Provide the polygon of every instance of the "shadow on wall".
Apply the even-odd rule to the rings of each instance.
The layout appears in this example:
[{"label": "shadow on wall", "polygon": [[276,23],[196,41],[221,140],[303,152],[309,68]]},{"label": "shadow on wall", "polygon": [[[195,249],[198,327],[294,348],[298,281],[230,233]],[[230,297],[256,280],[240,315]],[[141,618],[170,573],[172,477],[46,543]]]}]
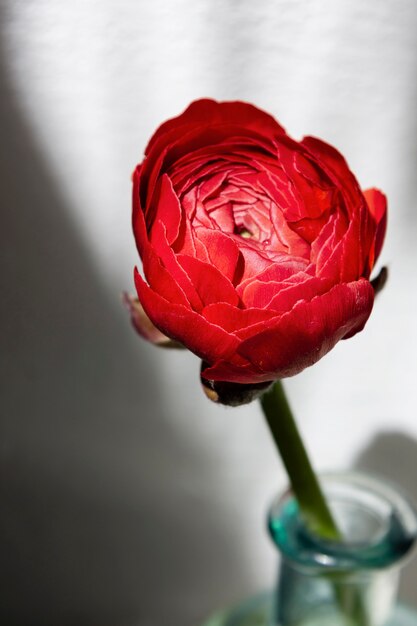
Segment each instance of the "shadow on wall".
[{"label": "shadow on wall", "polygon": [[210,482],[210,469],[177,435],[155,389],[156,372],[149,348],[135,339],[117,293],[111,294],[100,283],[63,198],[21,112],[7,74],[7,51],[0,47],[0,147],[2,294],[0,369],[1,380],[0,497],[0,623],[16,626],[159,624],[169,626],[195,624],[215,606],[237,596],[246,585],[238,553],[218,511],[197,491],[189,490],[177,477],[194,476],[196,481]]},{"label": "shadow on wall", "polygon": [[[417,506],[417,441],[402,433],[393,431],[380,433],[373,439],[369,445],[358,457],[355,464],[356,469],[364,470],[386,478],[391,482],[398,485],[409,499]],[[411,606],[417,607],[417,554],[412,558],[402,572],[400,590],[400,599]]]}]

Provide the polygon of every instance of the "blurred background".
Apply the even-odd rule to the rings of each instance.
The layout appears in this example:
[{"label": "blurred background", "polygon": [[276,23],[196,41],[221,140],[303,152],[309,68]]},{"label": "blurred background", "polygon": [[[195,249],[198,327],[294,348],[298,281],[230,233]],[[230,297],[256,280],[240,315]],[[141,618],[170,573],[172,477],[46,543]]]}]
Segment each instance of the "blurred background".
[{"label": "blurred background", "polygon": [[[123,290],[133,291],[132,268],[138,262],[130,227],[130,175],[154,129],[164,120],[181,112],[193,98],[247,99],[274,114],[295,139],[309,133],[323,138],[343,151],[363,187],[378,186],[389,195],[389,235],[379,264],[388,264],[391,276],[363,333],[337,347],[315,367],[288,381],[287,389],[313,460],[320,470],[360,466],[388,477],[417,498],[417,323],[417,228],[417,3],[413,0],[364,1],[218,0],[122,0],[0,0],[0,147],[1,241],[0,408],[0,623],[10,626],[193,626],[215,609],[273,584],[277,556],[265,530],[265,513],[272,496],[287,483],[257,404],[232,410],[210,404],[199,389],[198,360],[186,352],[157,351],[135,336],[119,297]],[[417,607],[417,559],[406,569],[401,588],[401,598]]]}]

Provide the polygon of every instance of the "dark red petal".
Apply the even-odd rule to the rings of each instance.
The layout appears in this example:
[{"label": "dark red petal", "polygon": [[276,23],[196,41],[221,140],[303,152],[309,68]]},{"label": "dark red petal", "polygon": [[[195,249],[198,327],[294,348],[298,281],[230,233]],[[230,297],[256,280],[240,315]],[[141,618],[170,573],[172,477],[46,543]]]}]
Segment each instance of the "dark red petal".
[{"label": "dark red petal", "polygon": [[[351,219],[365,204],[364,196],[355,177],[350,170],[348,165],[342,155],[332,146],[314,137],[304,137],[301,143],[310,153],[339,190],[343,199],[342,204],[349,214]],[[366,266],[369,248],[369,238],[373,236],[370,220],[366,220],[360,224],[360,239],[362,266]],[[369,273],[364,270],[365,275]]]},{"label": "dark red petal", "polygon": [[306,148],[328,176],[343,193],[343,197],[347,203],[347,209],[362,203],[363,194],[357,181],[344,158],[335,148],[324,142],[314,137],[305,137],[300,144]]},{"label": "dark red petal", "polygon": [[[163,150],[167,152],[164,161],[164,170],[169,172],[169,168],[175,164],[175,168],[186,165],[190,161],[190,156],[200,162],[209,158],[215,159],[222,158],[228,159],[234,163],[241,160],[247,162],[253,159],[253,154],[259,153],[266,157],[268,154],[272,154],[274,144],[270,139],[247,127],[243,128],[237,125],[228,124],[206,125],[195,127],[184,127],[188,132],[182,132]],[[158,141],[144,163],[155,153],[161,152]]]},{"label": "dark red petal", "polygon": [[333,188],[326,174],[318,168],[313,168],[311,161],[305,153],[304,148],[300,144],[286,138],[277,143],[277,154],[280,165],[290,181],[289,185],[293,190],[296,201],[282,208],[287,222],[296,222],[306,217],[319,218],[323,213],[328,214],[331,208],[333,197]]},{"label": "dark red petal", "polygon": [[139,191],[140,198],[144,214],[145,214],[147,223],[150,224],[154,218],[154,207],[152,202],[157,185],[158,178],[160,177],[167,151],[167,147],[162,150],[154,152],[144,159],[142,163]]},{"label": "dark red petal", "polygon": [[165,335],[181,343],[198,356],[210,363],[220,359],[229,359],[235,352],[239,342],[235,337],[216,325],[210,323],[200,315],[182,305],[170,303],[152,290],[137,273],[134,278],[139,299],[145,311],[155,326],[161,330]]},{"label": "dark red petal", "polygon": [[191,121],[198,124],[205,123],[221,123],[234,124],[260,132],[268,135],[285,134],[284,130],[272,116],[263,111],[251,104],[239,101],[219,102],[209,99],[202,99],[191,104],[184,114]]},{"label": "dark red petal", "polygon": [[220,102],[210,99],[201,99],[191,103],[184,112],[180,115],[167,121],[159,127],[149,142],[145,152],[147,155],[153,147],[156,141],[162,137],[168,132],[183,126],[191,126],[195,125],[199,127],[204,126],[220,124],[228,124],[237,125],[255,130],[260,133],[269,136],[274,136],[285,132],[272,116],[250,104],[242,102]]},{"label": "dark red petal", "polygon": [[357,282],[336,285],[331,291],[308,302],[304,301],[297,303],[291,311],[281,317],[276,327],[260,333],[246,340],[239,346],[238,353],[267,375],[267,380],[295,375],[322,358],[343,337],[362,327],[369,316],[373,305],[374,293],[370,284],[365,278]]},{"label": "dark red petal", "polygon": [[[208,131],[186,127],[179,127],[162,134],[156,141],[152,148],[147,154],[142,164],[140,187],[140,196],[142,204],[148,223],[154,219],[154,206],[153,202],[156,184],[162,173],[166,172],[170,163],[176,160],[185,154],[188,155],[195,150],[208,143],[214,143],[219,134]],[[223,138],[224,132],[219,135]]]},{"label": "dark red petal", "polygon": [[148,237],[145,221],[141,204],[139,192],[141,173],[141,166],[137,166],[132,176],[133,187],[132,190],[132,226],[136,243],[140,256],[143,254],[143,249],[146,244]]},{"label": "dark red petal", "polygon": [[376,223],[377,227],[375,238],[375,244],[373,256],[370,260],[370,270],[378,259],[384,241],[387,224],[387,198],[380,190],[373,188],[364,191],[365,198],[370,211]]}]

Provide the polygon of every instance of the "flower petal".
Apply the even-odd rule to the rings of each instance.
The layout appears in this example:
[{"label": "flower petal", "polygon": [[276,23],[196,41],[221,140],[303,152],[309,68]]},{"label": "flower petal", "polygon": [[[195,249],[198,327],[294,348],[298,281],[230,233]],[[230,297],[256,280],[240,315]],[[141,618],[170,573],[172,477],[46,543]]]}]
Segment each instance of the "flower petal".
[{"label": "flower petal", "polygon": [[231,282],[215,267],[195,258],[183,255],[178,255],[178,262],[185,271],[204,305],[208,305],[217,302],[226,302],[235,306],[239,304],[239,298]]},{"label": "flower petal", "polygon": [[182,344],[173,341],[156,328],[147,315],[144,310],[138,299],[133,297],[126,293],[123,293],[123,300],[130,312],[132,324],[136,330],[143,338],[160,347],[168,347],[183,348]]},{"label": "flower petal", "polygon": [[[173,278],[163,265],[151,247],[148,247],[147,252],[143,259],[143,267],[145,276],[149,284],[153,287],[157,285],[158,292],[166,299],[179,304],[188,305],[189,302],[184,292],[179,285]],[[137,268],[134,269],[136,281],[136,274],[139,274]]]},{"label": "flower petal", "polygon": [[271,137],[285,133],[285,131],[273,117],[251,104],[237,101],[225,102],[220,102],[210,99],[201,99],[191,103],[182,114],[167,121],[159,127],[150,140],[146,149],[145,154],[150,152],[158,139],[167,135],[170,131],[181,132],[183,126],[195,126],[199,128],[207,126],[221,124],[238,125]]},{"label": "flower petal", "polygon": [[179,232],[181,220],[181,209],[179,201],[176,195],[171,182],[167,174],[162,175],[158,196],[156,200],[157,207],[156,216],[165,226],[167,243],[170,245],[177,239]]},{"label": "flower petal", "polygon": [[264,372],[247,361],[243,363],[234,363],[233,361],[219,360],[210,367],[208,367],[202,372],[202,376],[208,380],[214,381],[233,382],[243,384],[255,384],[272,381],[274,379]]},{"label": "flower petal", "polygon": [[141,257],[148,238],[146,224],[141,204],[140,193],[141,165],[140,165],[135,168],[132,177],[133,186],[132,189],[132,226],[138,251]]},{"label": "flower petal", "polygon": [[238,352],[255,366],[272,379],[295,375],[321,358],[341,339],[346,335],[361,329],[369,316],[372,309],[374,294],[370,284],[365,278],[356,282],[337,285],[326,294],[314,298],[310,302],[304,301],[297,303],[291,311],[281,317],[277,326],[260,333],[244,341],[239,347]]},{"label": "flower petal", "polygon": [[374,188],[363,191],[368,206],[377,226],[375,238],[375,244],[373,252],[373,258],[370,258],[370,268],[371,270],[378,258],[384,241],[387,224],[387,198],[380,190]]},{"label": "flower petal", "polygon": [[140,275],[135,273],[135,283],[139,299],[145,311],[155,326],[167,336],[181,343],[202,359],[209,362],[231,357],[236,351],[239,342],[238,339],[221,328],[209,322],[197,313],[182,305],[170,302],[151,289],[144,281]]},{"label": "flower petal", "polygon": [[237,334],[239,330],[252,326],[255,324],[263,323],[272,319],[276,316],[276,312],[263,309],[248,308],[244,309],[238,308],[227,303],[222,302],[208,305],[203,309],[202,314],[209,322],[222,327],[228,332]]},{"label": "flower petal", "polygon": [[234,240],[229,236],[221,231],[201,227],[194,230],[194,235],[195,239],[203,244],[207,252],[208,259],[220,272],[224,276],[233,283],[236,277],[236,273],[243,261],[240,251]]},{"label": "flower petal", "polygon": [[349,209],[351,207],[361,203],[363,195],[356,179],[343,156],[333,147],[326,143],[314,137],[304,137],[300,144],[308,150],[313,159],[320,165],[329,178],[342,192]]}]

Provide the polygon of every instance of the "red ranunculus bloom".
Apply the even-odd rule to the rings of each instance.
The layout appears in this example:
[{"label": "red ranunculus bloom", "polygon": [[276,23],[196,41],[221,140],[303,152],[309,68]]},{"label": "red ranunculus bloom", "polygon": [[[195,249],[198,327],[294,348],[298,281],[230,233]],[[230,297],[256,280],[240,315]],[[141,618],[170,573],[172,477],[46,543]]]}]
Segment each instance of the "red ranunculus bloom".
[{"label": "red ranunculus bloom", "polygon": [[138,249],[143,262],[145,281],[136,269],[135,280],[140,304],[134,317],[138,332],[159,343],[164,335],[184,345],[204,361],[203,377],[210,381],[257,384],[296,374],[320,359],[341,339],[350,337],[362,329],[370,314],[374,299],[374,291],[369,278],[383,242],[386,222],[386,198],[379,190],[362,191],[344,159],[336,150],[318,139],[307,137],[300,142],[293,141],[271,116],[249,104],[238,102],[217,102],[205,99],[193,102],[183,114],[163,124],[150,140],[143,163],[136,168],[133,177],[133,227]]}]

